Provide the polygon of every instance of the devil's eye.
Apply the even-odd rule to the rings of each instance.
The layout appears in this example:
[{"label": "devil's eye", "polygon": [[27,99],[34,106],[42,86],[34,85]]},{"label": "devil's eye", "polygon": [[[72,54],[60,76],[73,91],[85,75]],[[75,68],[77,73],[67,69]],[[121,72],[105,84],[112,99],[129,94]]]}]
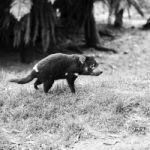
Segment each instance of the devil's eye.
[{"label": "devil's eye", "polygon": [[95,64],[93,64],[89,66],[91,67],[89,68],[94,69],[95,68]]}]

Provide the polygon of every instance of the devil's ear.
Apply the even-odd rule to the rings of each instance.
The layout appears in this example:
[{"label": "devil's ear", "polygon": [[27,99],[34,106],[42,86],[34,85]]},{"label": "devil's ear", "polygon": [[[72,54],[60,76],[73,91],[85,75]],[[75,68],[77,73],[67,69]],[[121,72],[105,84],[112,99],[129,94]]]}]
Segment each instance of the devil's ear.
[{"label": "devil's ear", "polygon": [[83,64],[85,63],[86,57],[84,56],[80,56],[79,59],[80,63]]}]

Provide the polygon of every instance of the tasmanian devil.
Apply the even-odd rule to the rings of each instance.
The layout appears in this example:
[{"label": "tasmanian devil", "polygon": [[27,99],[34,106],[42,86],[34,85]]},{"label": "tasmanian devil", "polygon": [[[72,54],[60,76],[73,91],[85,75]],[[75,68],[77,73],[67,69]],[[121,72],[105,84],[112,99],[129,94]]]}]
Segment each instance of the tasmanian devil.
[{"label": "tasmanian devil", "polygon": [[72,93],[75,93],[75,89],[74,82],[78,75],[88,75],[97,76],[101,74],[103,72],[98,69],[98,64],[94,58],[94,57],[79,55],[75,54],[69,55],[60,53],[56,53],[48,56],[41,60],[36,64],[35,65],[29,74],[25,77],[20,79],[16,78],[17,79],[11,79],[10,82],[14,82],[20,84],[24,84],[29,82],[36,78],[36,80],[34,84],[34,88],[37,89],[38,89],[38,85],[43,84],[44,92],[47,93],[52,86],[55,80],[62,79],[66,79],[70,88]]}]

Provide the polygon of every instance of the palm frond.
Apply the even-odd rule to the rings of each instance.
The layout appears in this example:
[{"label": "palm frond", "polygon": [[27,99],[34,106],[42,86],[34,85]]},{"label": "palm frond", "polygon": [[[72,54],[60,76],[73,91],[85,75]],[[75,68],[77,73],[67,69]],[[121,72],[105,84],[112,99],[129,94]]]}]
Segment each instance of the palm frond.
[{"label": "palm frond", "polygon": [[144,14],[141,8],[136,0],[128,0],[128,3],[132,5],[133,7],[134,5],[134,7],[141,16],[144,17]]},{"label": "palm frond", "polygon": [[31,7],[32,7],[32,3],[31,0],[13,0],[13,2],[11,4],[10,12],[19,22],[21,19],[21,18],[30,13]]}]

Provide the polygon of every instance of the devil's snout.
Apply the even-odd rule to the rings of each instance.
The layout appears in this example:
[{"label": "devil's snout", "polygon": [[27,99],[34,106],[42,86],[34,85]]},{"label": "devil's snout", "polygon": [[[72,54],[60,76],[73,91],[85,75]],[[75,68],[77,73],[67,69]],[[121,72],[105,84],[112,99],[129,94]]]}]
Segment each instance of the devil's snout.
[{"label": "devil's snout", "polygon": [[91,75],[96,76],[98,76],[102,74],[104,72],[97,68],[95,69],[94,69],[92,73],[91,74]]}]

